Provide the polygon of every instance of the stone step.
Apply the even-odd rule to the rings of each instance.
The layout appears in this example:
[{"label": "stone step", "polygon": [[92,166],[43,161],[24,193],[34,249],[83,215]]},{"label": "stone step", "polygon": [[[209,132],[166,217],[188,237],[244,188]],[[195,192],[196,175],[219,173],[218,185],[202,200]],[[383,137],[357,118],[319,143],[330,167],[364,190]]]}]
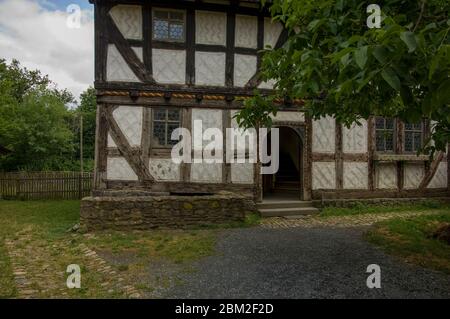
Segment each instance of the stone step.
[{"label": "stone step", "polygon": [[272,201],[263,201],[262,203],[258,203],[257,205],[258,209],[274,209],[281,208],[279,209],[286,208],[303,208],[312,207],[312,202],[310,201],[288,200],[280,200],[278,201],[274,200]]},{"label": "stone step", "polygon": [[263,209],[259,209],[259,211],[262,217],[282,217],[291,216],[308,215],[320,213],[318,209],[313,207],[303,207],[301,208],[287,208]]}]

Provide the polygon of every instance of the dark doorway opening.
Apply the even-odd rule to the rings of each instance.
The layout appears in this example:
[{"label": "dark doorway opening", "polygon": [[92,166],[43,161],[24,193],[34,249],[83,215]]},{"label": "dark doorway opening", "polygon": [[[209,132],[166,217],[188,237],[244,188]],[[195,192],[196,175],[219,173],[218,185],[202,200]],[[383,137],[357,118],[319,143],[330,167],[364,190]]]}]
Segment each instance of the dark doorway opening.
[{"label": "dark doorway opening", "polygon": [[[278,127],[279,131],[279,170],[274,175],[263,175],[263,193],[265,198],[270,197],[286,197],[298,199],[303,199],[303,144],[301,138],[294,129],[282,126],[284,127]],[[271,150],[272,139],[271,138],[271,134],[268,135],[268,146]]]}]

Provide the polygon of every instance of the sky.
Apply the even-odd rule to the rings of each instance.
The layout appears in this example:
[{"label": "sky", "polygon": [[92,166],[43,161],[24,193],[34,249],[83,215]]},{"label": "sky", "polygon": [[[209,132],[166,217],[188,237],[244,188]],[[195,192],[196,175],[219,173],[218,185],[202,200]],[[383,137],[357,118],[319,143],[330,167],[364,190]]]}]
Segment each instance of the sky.
[{"label": "sky", "polygon": [[[0,0],[0,58],[10,61],[15,57],[21,64],[29,69],[38,69],[44,74],[48,74],[50,79],[61,89],[68,89],[77,99],[81,92],[93,85],[94,77],[94,38],[93,7],[88,0]],[[71,4],[77,5],[81,8],[79,28],[69,27],[74,20],[74,15],[66,12],[67,8]]]}]

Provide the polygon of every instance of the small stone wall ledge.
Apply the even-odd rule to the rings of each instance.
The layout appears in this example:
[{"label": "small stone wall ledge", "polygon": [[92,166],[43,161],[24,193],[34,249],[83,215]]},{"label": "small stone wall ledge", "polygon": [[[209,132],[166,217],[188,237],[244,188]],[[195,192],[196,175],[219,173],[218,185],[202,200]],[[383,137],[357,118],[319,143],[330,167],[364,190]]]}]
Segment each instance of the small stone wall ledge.
[{"label": "small stone wall ledge", "polygon": [[158,228],[185,228],[196,226],[215,224],[220,224],[244,220],[246,215],[257,211],[254,201],[249,197],[234,193],[224,193],[200,196],[183,196],[177,195],[155,196],[128,196],[94,197],[84,198],[81,203],[80,222],[83,229],[90,231],[111,229],[116,230],[148,230]]}]

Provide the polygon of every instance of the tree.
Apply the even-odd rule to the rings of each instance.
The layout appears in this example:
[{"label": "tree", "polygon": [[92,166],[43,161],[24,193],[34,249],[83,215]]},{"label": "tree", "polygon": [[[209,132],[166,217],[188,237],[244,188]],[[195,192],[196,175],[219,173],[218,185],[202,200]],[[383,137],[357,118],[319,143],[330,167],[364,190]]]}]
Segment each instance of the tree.
[{"label": "tree", "polygon": [[[353,0],[295,0],[274,0],[269,3],[263,0],[263,5],[269,5],[273,19],[284,24],[289,33],[287,41],[283,47],[273,50],[267,49],[263,57],[261,76],[262,80],[272,79],[276,80],[274,98],[306,99],[305,109],[315,119],[329,114],[348,126],[372,115],[397,117],[406,122],[417,122],[423,117],[433,120],[432,135],[435,144],[429,142],[424,151],[444,150],[450,138],[450,37],[449,5],[447,0],[385,0],[381,4],[382,16],[381,28],[369,28],[365,21],[371,18],[367,12],[367,1]],[[259,112],[252,115],[244,109],[241,113],[242,122]],[[251,106],[261,96],[257,95],[246,105]]]},{"label": "tree", "polygon": [[65,90],[58,90],[49,79],[38,71],[30,71],[20,66],[19,62],[14,60],[9,66],[4,60],[0,60],[0,144],[12,152],[0,158],[0,170],[9,170],[28,169],[32,170],[55,169],[64,169],[69,161],[73,152],[73,134],[70,128],[70,121],[71,117],[67,104],[73,101],[72,95]]},{"label": "tree", "polygon": [[83,115],[83,141],[84,159],[87,159],[85,168],[89,171],[93,167],[93,163],[95,152],[96,117],[96,110],[97,106],[96,101],[96,91],[93,87],[89,87],[88,89],[81,93],[79,106],[77,108],[74,112],[74,135],[75,155],[75,159],[80,159],[80,123],[79,118]]}]

